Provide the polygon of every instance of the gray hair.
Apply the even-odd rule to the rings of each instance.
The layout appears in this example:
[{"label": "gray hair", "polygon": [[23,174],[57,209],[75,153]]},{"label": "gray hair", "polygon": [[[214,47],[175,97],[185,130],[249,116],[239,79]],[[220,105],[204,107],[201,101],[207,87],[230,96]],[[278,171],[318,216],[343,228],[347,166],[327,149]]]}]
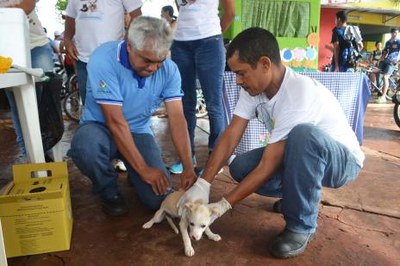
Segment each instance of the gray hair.
[{"label": "gray hair", "polygon": [[155,52],[158,56],[162,56],[166,54],[169,50],[171,46],[173,39],[173,34],[171,29],[168,23],[164,20],[152,17],[145,16],[141,16],[134,19],[131,23],[129,27],[128,34],[128,38],[131,44],[132,48],[140,51],[144,49],[151,50]]}]

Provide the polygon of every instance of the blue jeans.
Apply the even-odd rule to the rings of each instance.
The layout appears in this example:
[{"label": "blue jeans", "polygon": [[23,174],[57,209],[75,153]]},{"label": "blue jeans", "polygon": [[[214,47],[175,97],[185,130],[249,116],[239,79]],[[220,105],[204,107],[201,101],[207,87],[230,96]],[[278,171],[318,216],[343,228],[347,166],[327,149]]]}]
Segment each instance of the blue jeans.
[{"label": "blue jeans", "polygon": [[[49,43],[43,46],[36,47],[31,50],[31,62],[32,68],[42,68],[44,72],[53,72],[54,64],[52,58],[52,53],[53,51]],[[26,157],[26,150],[25,146],[21,127],[18,114],[16,103],[13,92],[5,90],[8,100],[10,106],[11,114],[16,135],[16,139],[19,150],[19,157]],[[42,92],[39,87],[36,92],[37,98],[38,103],[40,103],[40,97]]]},{"label": "blue jeans", "polygon": [[[286,226],[289,230],[299,233],[311,233],[316,232],[318,212],[318,206],[321,196],[321,192],[322,186],[337,188],[343,186],[356,178],[361,170],[354,157],[345,146],[334,140],[323,131],[310,124],[300,124],[292,129],[289,135],[286,143],[284,159],[282,168],[257,190],[257,193],[265,196],[282,197],[282,212],[286,222]],[[259,163],[265,148],[263,147],[251,151],[236,157],[229,167],[233,178],[239,182],[243,180]]]},{"label": "blue jeans", "polygon": [[77,60],[76,63],[77,74],[78,82],[79,89],[82,102],[83,106],[85,104],[86,92],[87,76],[88,76],[86,67],[87,65],[87,63]]},{"label": "blue jeans", "polygon": [[195,144],[194,139],[196,123],[196,105],[197,101],[196,84],[196,77],[199,79],[205,100],[210,124],[210,133],[208,147],[210,152],[213,150],[219,137],[221,136],[226,126],[226,119],[224,114],[223,101],[223,76],[225,64],[225,54],[222,36],[218,35],[203,39],[191,41],[174,41],[171,48],[171,58],[178,65],[182,80],[182,88],[184,93],[183,100],[183,105],[185,117],[188,125],[188,130],[190,138],[192,152],[193,156],[195,152]]},{"label": "blue jeans", "polygon": [[[121,156],[108,129],[105,125],[95,122],[90,122],[80,125],[71,141],[71,148],[67,153],[72,159],[75,164],[83,174],[90,178],[93,184],[93,192],[99,194],[102,199],[109,199],[120,192],[117,183],[118,175],[111,164],[112,159],[121,158]],[[161,169],[170,180],[169,174],[163,162],[160,149],[152,135],[148,134],[141,134],[131,133],[136,146],[146,162],[151,167]],[[129,182],[134,186],[137,194],[146,207],[152,210],[157,210],[160,206],[165,197],[155,195],[150,185],[144,182],[135,170],[122,157],[127,168]]]}]

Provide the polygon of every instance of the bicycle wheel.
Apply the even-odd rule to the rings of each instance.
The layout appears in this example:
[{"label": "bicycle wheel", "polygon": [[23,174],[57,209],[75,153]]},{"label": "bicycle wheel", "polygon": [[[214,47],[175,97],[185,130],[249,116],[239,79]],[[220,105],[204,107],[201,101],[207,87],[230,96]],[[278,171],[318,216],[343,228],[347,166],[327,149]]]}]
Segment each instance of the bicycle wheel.
[{"label": "bicycle wheel", "polygon": [[63,108],[65,113],[68,117],[74,121],[79,122],[83,107],[80,95],[79,90],[75,90],[68,94],[65,98],[63,104]]},{"label": "bicycle wheel", "polygon": [[394,119],[398,127],[400,127],[400,104],[395,104],[394,107],[393,113]]}]

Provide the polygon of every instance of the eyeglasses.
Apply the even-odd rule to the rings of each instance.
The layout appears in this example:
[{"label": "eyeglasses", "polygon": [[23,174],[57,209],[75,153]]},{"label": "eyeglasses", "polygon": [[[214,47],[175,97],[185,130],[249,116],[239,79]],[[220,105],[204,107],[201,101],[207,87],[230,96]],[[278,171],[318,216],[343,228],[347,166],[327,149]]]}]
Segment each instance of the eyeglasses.
[{"label": "eyeglasses", "polygon": [[[256,106],[255,114],[258,121],[265,125],[266,128],[270,133],[274,127],[274,121],[271,117],[269,110],[268,112],[267,104],[268,103],[264,102],[259,104]],[[274,105],[272,108],[273,109]]]}]

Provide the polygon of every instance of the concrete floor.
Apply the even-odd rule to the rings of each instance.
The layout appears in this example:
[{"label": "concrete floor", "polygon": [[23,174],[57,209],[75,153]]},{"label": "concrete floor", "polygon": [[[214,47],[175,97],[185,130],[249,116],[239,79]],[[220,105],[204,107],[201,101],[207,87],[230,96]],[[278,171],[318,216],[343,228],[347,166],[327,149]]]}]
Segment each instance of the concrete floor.
[{"label": "concrete floor", "polygon": [[[176,235],[166,222],[156,225],[148,231],[140,227],[152,217],[153,213],[145,209],[136,197],[134,189],[128,185],[125,174],[120,174],[119,182],[130,209],[128,215],[117,218],[109,217],[101,212],[98,198],[92,194],[90,181],[80,173],[74,165],[68,160],[74,223],[71,249],[67,251],[8,259],[9,265],[253,265],[400,265],[400,130],[394,123],[392,114],[393,104],[379,105],[369,104],[365,120],[363,149],[366,155],[365,165],[358,179],[348,186],[338,189],[324,189],[318,221],[319,225],[315,239],[310,243],[305,253],[299,257],[287,260],[274,259],[267,251],[267,243],[283,229],[284,221],[281,215],[272,212],[272,204],[276,199],[252,195],[237,205],[231,213],[227,213],[212,225],[212,230],[222,236],[221,242],[214,242],[205,238],[193,244],[196,254],[191,258],[185,257],[181,237]],[[11,166],[17,151],[8,113],[0,112],[0,138],[3,144],[0,154],[0,185],[4,185],[11,178]],[[177,159],[168,135],[166,119],[154,117],[153,126],[163,151],[163,156],[167,165],[171,164]],[[235,186],[226,168],[217,178],[212,187],[211,200],[216,201]],[[207,134],[198,128],[196,135],[199,164],[204,164],[207,154]],[[70,140],[76,126],[71,122],[66,122],[66,132],[63,139],[64,151],[68,149]],[[203,128],[207,128],[207,120],[201,120],[198,124]],[[179,176],[173,176],[176,185]]]}]

